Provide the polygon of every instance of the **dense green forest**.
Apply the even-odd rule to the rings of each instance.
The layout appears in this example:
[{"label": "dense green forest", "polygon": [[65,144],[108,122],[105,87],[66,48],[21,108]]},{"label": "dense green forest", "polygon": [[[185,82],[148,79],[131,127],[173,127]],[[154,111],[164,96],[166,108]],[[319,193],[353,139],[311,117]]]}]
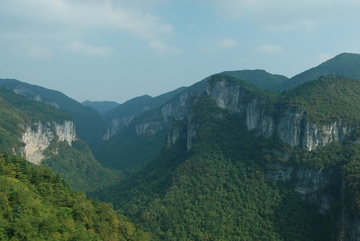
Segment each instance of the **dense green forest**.
[{"label": "dense green forest", "polygon": [[86,241],[91,240],[150,240],[150,236],[142,231],[124,217],[116,214],[109,204],[103,203],[86,198],[86,195],[82,192],[73,192],[67,184],[62,179],[47,168],[42,166],[35,166],[24,159],[14,156],[0,154],[0,240],[12,240],[27,241],[42,240],[82,240]]},{"label": "dense green forest", "polygon": [[[94,190],[118,181],[122,178],[122,173],[118,171],[106,169],[94,158],[91,151],[86,143],[80,139],[76,139],[70,147],[67,142],[62,142],[52,141],[45,152],[45,158],[42,163],[50,167],[70,184],[73,189],[85,191],[94,191]],[[34,123],[42,122],[43,123],[61,123],[66,120],[72,120],[72,117],[63,111],[50,105],[44,104],[40,102],[31,100],[16,94],[11,91],[4,88],[0,87],[0,153],[6,152],[9,153],[23,154],[21,150],[24,145],[21,141],[22,135],[25,131],[25,126],[29,126],[35,129]]]},{"label": "dense green forest", "polygon": [[286,85],[289,81],[290,80],[286,77],[282,75],[271,74],[267,72],[264,70],[242,70],[240,71],[227,71],[220,73],[222,74],[234,77],[256,86],[263,89],[266,89],[278,92],[283,90],[282,86]]},{"label": "dense green forest", "polygon": [[[357,143],[359,135],[356,129],[348,135],[347,140],[343,143],[336,142],[313,151],[297,148],[293,149],[273,136],[268,139],[256,135],[254,131],[248,131],[245,124],[244,116],[230,113],[216,106],[212,99],[200,95],[193,97],[190,108],[192,122],[199,124],[191,149],[186,151],[186,140],[182,139],[174,146],[163,150],[160,156],[140,171],[118,185],[107,188],[93,195],[113,203],[115,208],[155,235],[158,240],[322,240],[328,240],[339,235],[339,229],[334,222],[339,214],[341,205],[349,207],[353,215],[360,215],[360,194],[358,190],[360,179],[357,168],[360,164],[360,149]],[[293,90],[278,94],[265,91],[233,78],[226,78],[229,84],[238,84],[248,92],[248,97],[259,97],[259,103],[275,113],[286,105],[304,110],[306,119],[321,124],[331,121],[341,121],[345,124],[352,125],[360,122],[357,118],[359,93],[359,82],[345,77],[337,76],[327,76],[316,81],[310,82]],[[273,170],[274,165],[299,169],[306,167],[319,172],[331,172],[330,181],[324,189],[319,190],[316,195],[331,196],[334,203],[324,212],[320,213],[318,203],[306,198],[294,190],[297,180],[280,181],[276,182],[267,178],[267,174]],[[222,75],[216,75],[209,79],[210,83],[224,79]],[[345,193],[346,203],[341,203],[341,193]],[[177,125],[187,125],[187,120],[182,120]],[[347,181],[343,188],[340,183],[342,179]]]},{"label": "dense green forest", "polygon": [[281,86],[282,89],[291,89],[301,85],[309,81],[315,80],[322,76],[331,75],[329,74],[336,75],[340,75],[348,77],[353,79],[360,80],[360,72],[359,68],[360,62],[360,55],[352,53],[341,53],[333,58],[320,64],[320,65],[305,71],[291,78],[289,82],[284,82]]},{"label": "dense green forest", "polygon": [[[128,126],[122,128],[119,133],[106,141],[95,140],[97,157],[108,169],[103,167],[94,157],[86,142],[78,138],[71,146],[64,142],[53,142],[44,153],[46,157],[40,166],[32,165],[22,158],[4,154],[0,154],[0,240],[256,240],[301,241],[350,240],[349,231],[357,225],[360,212],[360,115],[360,81],[338,75],[327,75],[332,71],[345,71],[347,66],[352,70],[356,64],[349,64],[356,56],[342,54],[331,61],[310,70],[311,78],[324,70],[325,75],[311,80],[304,77],[305,83],[293,89],[277,93],[269,90],[279,91],[283,84],[292,82],[283,76],[270,74],[264,71],[234,71],[213,75],[182,91],[181,97],[176,91],[162,96],[152,110],[142,111],[154,99],[145,96],[131,101],[108,113],[111,118],[132,116]],[[309,122],[317,124],[322,135],[321,126],[336,123],[348,132],[341,142],[335,141],[324,146],[320,144],[312,151],[289,145],[281,141],[276,132],[267,138],[261,136],[256,128],[249,131],[247,120],[249,103],[256,104],[260,114],[272,119],[273,123],[285,117],[286,110],[297,110],[304,118],[300,120],[299,128]],[[38,121],[47,122],[77,119],[52,106],[28,100],[5,89],[0,89],[0,152],[14,153],[21,154],[21,137],[25,126],[31,126]],[[229,111],[218,107],[211,94],[212,88],[225,87],[229,97],[217,92],[224,103],[234,108]],[[166,137],[174,130],[178,131],[177,142],[167,146]],[[176,118],[170,112],[165,115],[162,106],[175,108]],[[87,199],[83,192],[74,192],[69,189],[86,191],[95,200]],[[119,217],[110,206],[95,199],[112,203]],[[137,132],[142,125],[147,127],[142,135]],[[181,98],[182,109],[177,106]],[[333,68],[334,61],[340,64]]]},{"label": "dense green forest", "polygon": [[[164,150],[161,157],[142,171],[119,186],[109,188],[98,194],[99,198],[113,202],[116,208],[149,231],[153,232],[159,240],[328,240],[323,238],[327,227],[323,224],[324,216],[318,214],[315,206],[302,199],[299,194],[293,191],[286,185],[276,185],[265,178],[266,167],[269,161],[264,158],[265,153],[261,151],[265,141],[255,137],[254,133],[246,131],[245,126],[239,125],[238,117],[221,118],[219,113],[227,114],[208,99],[199,99],[192,107],[201,126],[196,138],[194,146],[189,153],[184,152],[184,147],[181,142],[170,150]],[[278,160],[273,154],[271,162]]]},{"label": "dense green forest", "polygon": [[285,104],[299,108],[301,110],[305,111],[306,115],[311,122],[323,124],[333,123],[340,121],[345,124],[350,125],[357,125],[360,121],[360,81],[351,79],[347,77],[336,75],[328,75],[313,81],[308,82],[296,88],[283,92],[280,101],[285,102]]},{"label": "dense green forest", "polygon": [[[102,142],[102,138],[107,128],[106,122],[102,115],[94,109],[88,106],[85,106],[62,93],[58,91],[52,90],[22,82],[14,79],[0,79],[0,86],[13,90],[20,89],[20,94],[29,99],[36,100],[50,107],[55,106],[62,110],[62,113],[65,113],[75,121],[77,126],[77,135],[88,144],[91,148],[95,148],[98,144]],[[33,113],[42,113],[36,111]],[[54,115],[54,119],[56,119],[56,115]]]}]

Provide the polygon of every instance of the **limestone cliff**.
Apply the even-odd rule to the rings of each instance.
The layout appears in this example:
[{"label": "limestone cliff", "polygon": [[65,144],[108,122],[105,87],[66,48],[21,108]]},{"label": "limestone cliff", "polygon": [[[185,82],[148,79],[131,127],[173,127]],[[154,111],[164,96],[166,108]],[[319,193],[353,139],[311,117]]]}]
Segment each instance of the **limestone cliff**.
[{"label": "limestone cliff", "polygon": [[268,138],[273,135],[277,135],[278,138],[292,147],[298,146],[306,149],[310,151],[335,141],[343,141],[346,135],[350,132],[355,129],[355,127],[343,125],[341,122],[335,122],[330,124],[322,125],[310,122],[305,118],[304,111],[290,106],[278,106],[276,110],[274,106],[264,106],[259,104],[258,97],[246,92],[239,84],[229,82],[224,79],[223,80],[210,83],[207,89],[207,95],[213,99],[219,107],[227,110],[232,113],[236,113],[245,118],[246,124],[248,130],[256,130],[258,135],[262,135]]},{"label": "limestone cliff", "polygon": [[22,136],[21,141],[25,144],[22,151],[24,156],[31,162],[36,164],[40,164],[45,157],[44,151],[54,142],[65,141],[71,146],[72,142],[76,140],[76,136],[74,122],[70,121],[64,121],[61,123],[54,122],[50,123],[42,123],[40,122],[34,123],[33,127],[29,126],[25,127],[25,131]]}]

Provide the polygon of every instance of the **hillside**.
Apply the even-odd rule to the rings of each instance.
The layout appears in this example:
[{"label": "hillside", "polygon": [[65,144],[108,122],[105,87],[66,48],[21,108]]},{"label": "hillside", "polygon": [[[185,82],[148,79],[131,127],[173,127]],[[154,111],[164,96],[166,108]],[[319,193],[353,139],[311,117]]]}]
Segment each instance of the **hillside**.
[{"label": "hillside", "polygon": [[351,125],[358,125],[360,122],[360,100],[359,96],[360,90],[360,81],[337,75],[327,75],[329,76],[321,77],[316,80],[308,82],[294,89],[284,92],[282,96],[287,105],[295,106],[306,112],[306,115],[312,122],[325,124],[326,123],[342,122]]},{"label": "hillside", "polygon": [[81,240],[85,241],[94,240],[150,240],[150,236],[137,228],[134,224],[128,221],[125,217],[117,215],[110,205],[86,198],[84,193],[71,191],[69,186],[57,175],[53,174],[49,169],[42,166],[35,166],[23,159],[13,156],[0,154],[0,202],[1,206],[0,211],[0,240]]},{"label": "hillside", "polygon": [[113,136],[120,132],[123,128],[128,126],[132,119],[142,112],[161,106],[183,90],[185,89],[185,87],[181,87],[174,90],[163,94],[156,97],[152,97],[148,95],[139,96],[125,102],[125,103],[121,104],[117,107],[107,112],[104,116],[110,127],[109,128],[105,137],[106,139],[110,139]]},{"label": "hillside", "polygon": [[20,96],[7,89],[0,87],[0,153],[14,153],[25,156],[29,161],[49,166],[70,184],[75,190],[91,191],[119,180],[122,174],[104,168],[100,164],[94,157],[86,143],[76,136],[74,124],[71,117],[67,114],[59,109],[49,105]]},{"label": "hillside", "polygon": [[[277,94],[265,91],[242,81],[223,75],[214,75],[207,80],[208,85],[206,93],[193,96],[190,101],[188,112],[183,112],[184,116],[172,122],[167,139],[167,148],[163,149],[160,156],[134,175],[121,183],[94,194],[103,200],[111,201],[117,209],[143,227],[156,235],[159,240],[341,240],[356,240],[360,231],[357,227],[360,213],[358,202],[360,196],[356,190],[360,182],[357,165],[360,165],[360,149],[357,143],[359,137],[357,129],[360,123],[356,116],[357,110],[350,106],[339,114],[336,108],[359,98],[358,82],[341,76],[328,76],[288,92]],[[323,111],[329,97],[334,97],[326,108],[327,123],[317,117]],[[347,96],[346,101],[341,96]],[[173,102],[172,107],[177,108]]]},{"label": "hillside", "polygon": [[81,139],[85,140],[91,148],[92,148],[100,143],[107,127],[106,123],[101,114],[91,107],[85,106],[58,91],[51,90],[38,86],[12,79],[0,79],[0,86],[4,87],[13,91],[16,93],[28,98],[34,100],[59,108],[71,116],[76,123],[77,129],[77,133]]},{"label": "hillside", "polygon": [[289,81],[289,79],[285,76],[281,75],[271,74],[267,72],[264,70],[241,70],[237,71],[226,71],[221,73],[229,76],[234,77],[246,82],[254,85],[260,88],[274,91],[278,92],[282,90],[281,86],[286,85]]},{"label": "hillside", "polygon": [[291,78],[290,81],[283,85],[282,86],[283,89],[290,89],[303,84],[304,83],[309,81],[318,79],[319,77],[329,75],[331,74],[336,75],[340,75],[348,77],[353,79],[360,80],[360,72],[359,68],[360,64],[360,54],[348,53],[342,53],[329,60],[326,61],[318,66],[305,71]]},{"label": "hillside", "polygon": [[[94,155],[105,167],[119,169],[125,172],[130,173],[138,170],[157,157],[158,157],[161,151],[166,146],[165,140],[174,118],[181,116],[188,110],[189,97],[193,94],[203,92],[206,88],[207,79],[205,79],[183,90],[180,88],[176,90],[154,98],[147,96],[138,97],[123,104],[106,115],[108,120],[113,113],[116,116],[117,111],[121,111],[115,122],[117,131],[112,134],[110,138],[101,145],[94,151]],[[170,111],[173,105],[177,105],[175,112]],[[149,108],[148,104],[154,105],[154,108]],[[123,123],[120,122],[118,118],[123,118]],[[135,115],[134,111],[140,112]],[[122,128],[117,128],[122,125]]]}]

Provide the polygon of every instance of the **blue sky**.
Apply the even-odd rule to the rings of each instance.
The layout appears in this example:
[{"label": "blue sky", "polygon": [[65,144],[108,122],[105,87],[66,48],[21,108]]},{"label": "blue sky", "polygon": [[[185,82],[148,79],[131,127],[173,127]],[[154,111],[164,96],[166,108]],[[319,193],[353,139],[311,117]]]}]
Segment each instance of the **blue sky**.
[{"label": "blue sky", "polygon": [[360,13],[360,0],[303,0],[299,1],[281,0],[78,0],[0,0],[0,78],[13,78],[29,83],[60,91],[78,101],[91,100],[111,100],[121,103],[131,98],[145,94],[156,96],[182,86],[189,86],[212,74],[227,70],[262,69],[274,74],[281,74],[291,77],[343,52],[360,53]]}]

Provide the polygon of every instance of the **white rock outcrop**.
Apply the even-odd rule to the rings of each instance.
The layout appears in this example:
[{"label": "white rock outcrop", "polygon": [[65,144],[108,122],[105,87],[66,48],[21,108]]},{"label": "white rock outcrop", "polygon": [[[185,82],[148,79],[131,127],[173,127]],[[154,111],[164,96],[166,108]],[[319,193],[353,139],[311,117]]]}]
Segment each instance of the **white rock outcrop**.
[{"label": "white rock outcrop", "polygon": [[21,141],[25,144],[22,151],[27,160],[35,164],[40,164],[45,157],[44,152],[50,145],[54,141],[66,141],[71,146],[72,141],[76,140],[76,135],[74,122],[70,121],[65,121],[62,123],[48,123],[44,124],[40,122],[35,123],[33,128],[29,126],[25,127],[25,131],[22,136]]}]

